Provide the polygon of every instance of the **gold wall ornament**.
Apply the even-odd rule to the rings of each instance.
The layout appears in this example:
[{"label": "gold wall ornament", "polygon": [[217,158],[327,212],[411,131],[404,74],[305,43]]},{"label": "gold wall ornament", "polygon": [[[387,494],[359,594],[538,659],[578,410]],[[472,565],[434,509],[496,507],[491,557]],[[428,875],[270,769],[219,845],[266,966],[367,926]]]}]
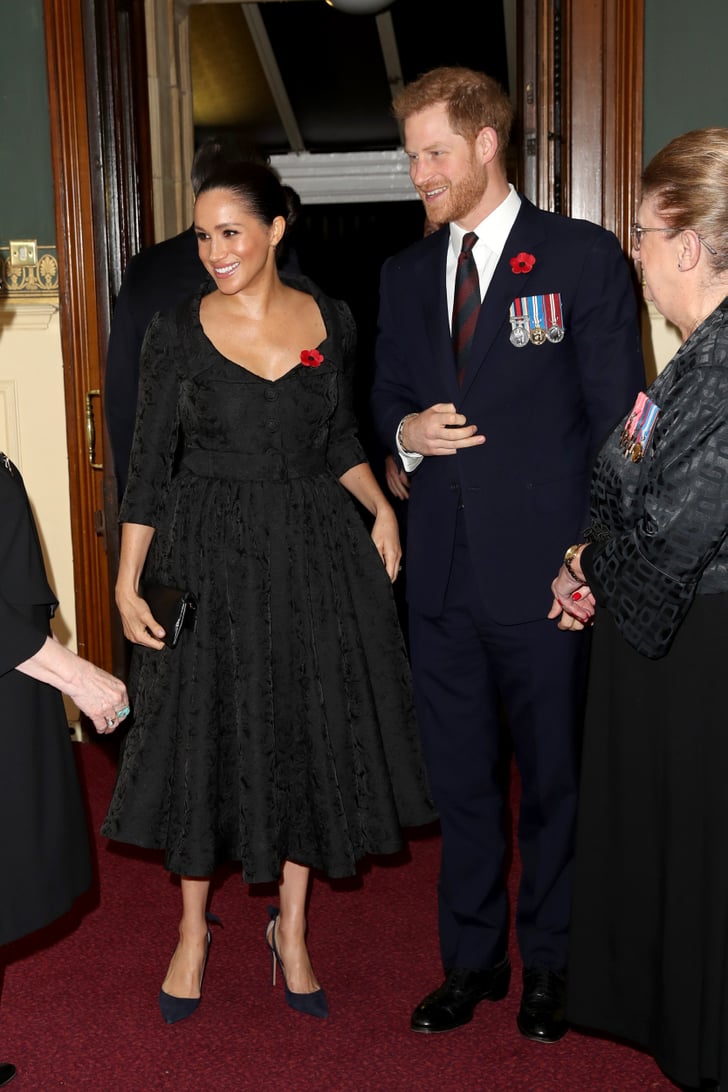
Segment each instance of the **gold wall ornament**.
[{"label": "gold wall ornament", "polygon": [[26,301],[56,299],[59,292],[59,273],[56,247],[51,245],[39,245],[38,250],[38,260],[34,265],[12,266],[9,246],[0,246],[0,300],[21,300]]}]

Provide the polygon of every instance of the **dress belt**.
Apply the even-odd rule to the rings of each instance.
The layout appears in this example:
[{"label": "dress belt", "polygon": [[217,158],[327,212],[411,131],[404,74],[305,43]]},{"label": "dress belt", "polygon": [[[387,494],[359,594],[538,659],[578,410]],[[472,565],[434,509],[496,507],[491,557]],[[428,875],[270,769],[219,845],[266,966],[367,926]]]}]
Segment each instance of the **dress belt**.
[{"label": "dress belt", "polygon": [[219,452],[196,449],[187,452],[182,456],[180,466],[201,477],[250,481],[282,481],[327,473],[328,469],[325,456],[320,450],[285,454],[277,451],[248,454],[229,452]]}]

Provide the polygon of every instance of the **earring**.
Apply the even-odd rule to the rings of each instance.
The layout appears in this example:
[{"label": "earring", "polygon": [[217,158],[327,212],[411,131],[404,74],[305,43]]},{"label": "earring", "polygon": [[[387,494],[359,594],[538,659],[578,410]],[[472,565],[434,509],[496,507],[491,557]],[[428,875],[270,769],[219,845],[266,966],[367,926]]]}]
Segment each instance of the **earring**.
[{"label": "earring", "polygon": [[679,262],[677,266],[678,270],[681,271],[682,271],[682,266],[680,262]]}]

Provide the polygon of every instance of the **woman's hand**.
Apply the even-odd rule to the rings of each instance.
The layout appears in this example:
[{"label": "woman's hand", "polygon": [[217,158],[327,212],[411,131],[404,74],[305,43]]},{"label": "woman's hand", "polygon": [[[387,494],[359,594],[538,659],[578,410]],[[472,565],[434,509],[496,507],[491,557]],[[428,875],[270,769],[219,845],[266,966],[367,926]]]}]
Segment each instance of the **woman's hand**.
[{"label": "woman's hand", "polygon": [[371,537],[381,557],[391,581],[394,582],[399,571],[402,556],[397,518],[394,510],[376,481],[368,463],[356,464],[338,480],[370,513],[374,518]]},{"label": "woman's hand", "polygon": [[116,601],[122,623],[124,635],[133,643],[157,650],[164,648],[164,643],[162,639],[165,635],[165,630],[155,619],[146,601],[132,589],[117,582],[116,593]]},{"label": "woman's hand", "polygon": [[97,732],[101,734],[113,732],[119,723],[125,719],[130,710],[128,694],[123,682],[89,661],[78,657],[77,673],[65,691],[83,713],[91,719]]},{"label": "woman's hand", "polygon": [[399,572],[402,555],[397,519],[392,507],[387,504],[379,506],[371,532],[371,537],[381,557],[391,581],[394,582]]},{"label": "woman's hand", "polygon": [[578,584],[569,573],[563,564],[551,586],[553,597],[552,605],[547,617],[551,619],[559,618],[558,629],[579,631],[593,622],[596,605],[595,598],[586,584]]},{"label": "woman's hand", "polygon": [[127,689],[122,681],[64,646],[54,637],[49,636],[36,654],[18,665],[16,670],[41,682],[49,684],[68,696],[93,722],[97,732],[101,734],[112,731],[130,712]]}]

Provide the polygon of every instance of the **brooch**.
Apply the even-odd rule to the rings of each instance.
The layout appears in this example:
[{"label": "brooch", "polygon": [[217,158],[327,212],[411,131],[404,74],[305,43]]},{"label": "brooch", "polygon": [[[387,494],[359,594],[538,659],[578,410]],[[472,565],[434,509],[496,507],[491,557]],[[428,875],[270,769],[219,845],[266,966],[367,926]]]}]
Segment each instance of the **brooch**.
[{"label": "brooch", "polygon": [[300,361],[305,367],[318,367],[323,361],[324,357],[318,350],[313,349],[311,350],[304,350],[301,352]]},{"label": "brooch", "polygon": [[536,259],[534,255],[526,252],[519,252],[516,256],[510,259],[510,263],[511,269],[514,274],[520,274],[529,273],[536,263]]}]

